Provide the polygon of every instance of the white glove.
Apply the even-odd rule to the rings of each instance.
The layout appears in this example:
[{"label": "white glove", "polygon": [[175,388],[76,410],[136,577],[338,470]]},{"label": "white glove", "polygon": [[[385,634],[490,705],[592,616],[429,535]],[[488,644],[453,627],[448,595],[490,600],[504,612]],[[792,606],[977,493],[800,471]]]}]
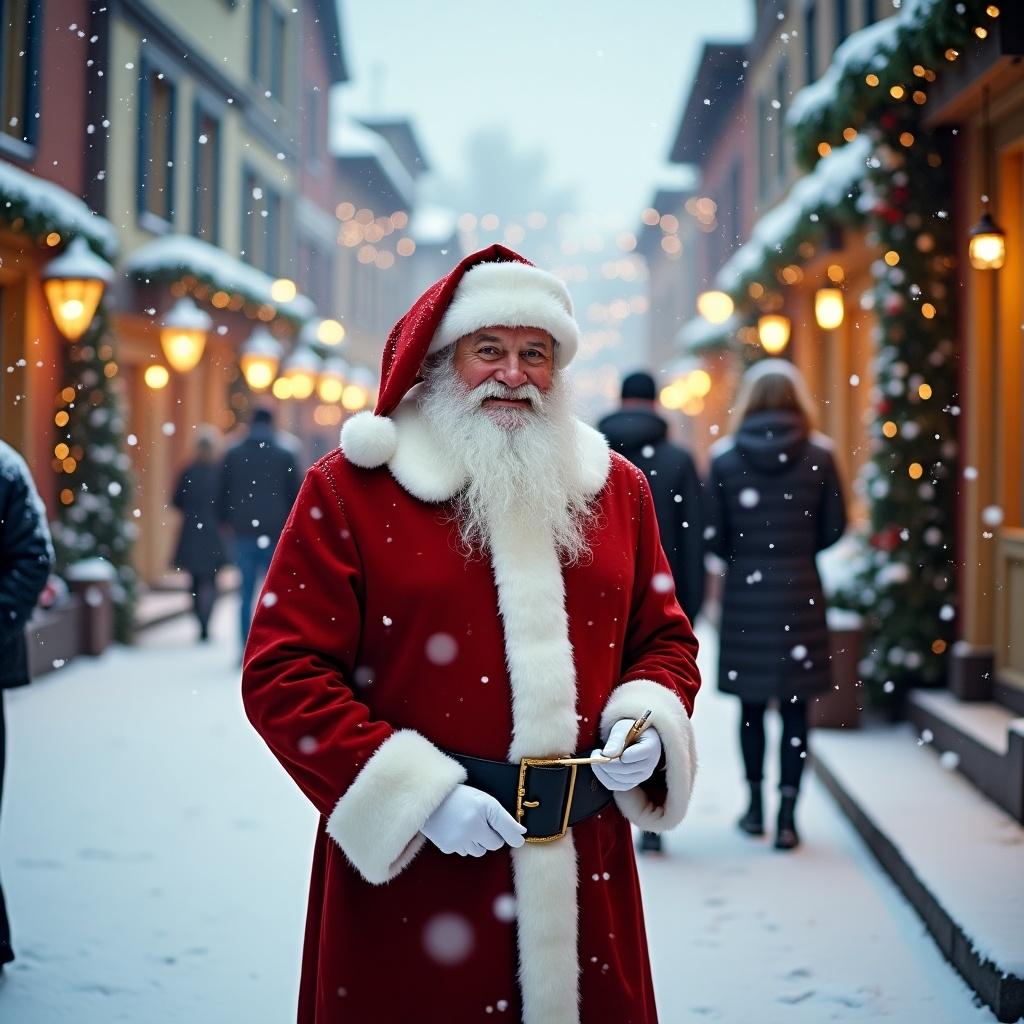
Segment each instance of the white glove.
[{"label": "white glove", "polygon": [[428,818],[420,832],[443,853],[478,857],[489,851],[497,850],[506,844],[517,848],[523,845],[526,828],[517,822],[495,798],[480,790],[460,783]]},{"label": "white glove", "polygon": [[[596,763],[592,765],[593,772],[605,787],[613,791],[624,791],[632,789],[652,776],[662,756],[662,743],[655,727],[648,727],[634,743],[624,751],[618,760],[607,763]],[[614,756],[620,752],[628,732],[633,724],[633,719],[620,719],[614,725],[603,749],[593,751],[593,755]]]}]

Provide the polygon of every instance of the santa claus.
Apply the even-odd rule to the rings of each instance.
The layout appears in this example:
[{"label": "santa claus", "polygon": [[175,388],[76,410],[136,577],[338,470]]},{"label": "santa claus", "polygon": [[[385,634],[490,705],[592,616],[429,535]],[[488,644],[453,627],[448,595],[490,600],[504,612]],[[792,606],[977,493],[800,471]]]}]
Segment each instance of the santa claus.
[{"label": "santa claus", "polygon": [[[386,1024],[425,1019],[460,1024],[494,1018],[538,1024],[650,1024],[656,1017],[630,823],[657,832],[676,826],[686,811],[697,764],[690,718],[697,689],[696,640],[675,596],[646,479],[571,413],[565,369],[577,350],[578,329],[564,284],[497,244],[467,258],[423,295],[395,327],[385,347],[378,407],[345,423],[339,447],[309,470],[268,572],[246,650],[242,689],[247,716],[323,818],[314,853],[298,1014],[301,1024]],[[649,709],[650,727],[624,749],[630,726]]]}]

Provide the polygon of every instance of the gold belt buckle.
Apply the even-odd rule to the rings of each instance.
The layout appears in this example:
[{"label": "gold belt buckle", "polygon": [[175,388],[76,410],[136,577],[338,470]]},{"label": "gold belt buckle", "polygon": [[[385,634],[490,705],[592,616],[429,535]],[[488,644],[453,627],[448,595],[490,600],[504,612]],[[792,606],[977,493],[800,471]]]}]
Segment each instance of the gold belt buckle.
[{"label": "gold belt buckle", "polygon": [[516,819],[521,824],[527,809],[539,806],[539,801],[526,800],[526,780],[528,768],[536,767],[568,767],[570,772],[568,789],[560,832],[547,836],[525,838],[527,843],[546,843],[555,841],[566,836],[575,787],[578,763],[568,756],[555,758],[521,758],[519,772],[516,803]]}]

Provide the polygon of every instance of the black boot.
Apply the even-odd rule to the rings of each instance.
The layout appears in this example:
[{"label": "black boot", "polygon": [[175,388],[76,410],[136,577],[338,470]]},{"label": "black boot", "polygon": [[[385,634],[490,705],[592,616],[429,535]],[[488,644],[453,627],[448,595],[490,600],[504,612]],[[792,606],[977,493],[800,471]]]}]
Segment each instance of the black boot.
[{"label": "black boot", "polygon": [[645,853],[660,853],[662,850],[662,843],[660,834],[646,831],[642,832],[639,844],[639,851]]},{"label": "black boot", "polygon": [[774,845],[776,849],[789,850],[796,848],[800,841],[795,825],[795,813],[796,795],[782,795],[778,817],[776,838]]},{"label": "black boot", "polygon": [[738,822],[739,829],[750,835],[760,836],[764,834],[763,810],[762,793],[760,784],[750,783],[750,801],[748,809]]}]

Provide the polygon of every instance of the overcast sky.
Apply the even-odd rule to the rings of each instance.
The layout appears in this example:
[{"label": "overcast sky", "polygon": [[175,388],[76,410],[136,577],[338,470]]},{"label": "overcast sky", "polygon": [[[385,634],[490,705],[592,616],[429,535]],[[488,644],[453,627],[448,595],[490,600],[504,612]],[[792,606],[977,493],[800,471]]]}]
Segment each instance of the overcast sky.
[{"label": "overcast sky", "polygon": [[579,212],[599,214],[606,228],[632,228],[665,172],[667,155],[703,41],[740,39],[750,33],[755,0],[391,0],[339,0],[346,53],[352,80],[340,93],[349,113],[409,115],[435,172],[458,179],[465,137],[481,125],[503,124],[518,149],[544,148],[549,157],[553,182],[571,184],[577,191]]}]

